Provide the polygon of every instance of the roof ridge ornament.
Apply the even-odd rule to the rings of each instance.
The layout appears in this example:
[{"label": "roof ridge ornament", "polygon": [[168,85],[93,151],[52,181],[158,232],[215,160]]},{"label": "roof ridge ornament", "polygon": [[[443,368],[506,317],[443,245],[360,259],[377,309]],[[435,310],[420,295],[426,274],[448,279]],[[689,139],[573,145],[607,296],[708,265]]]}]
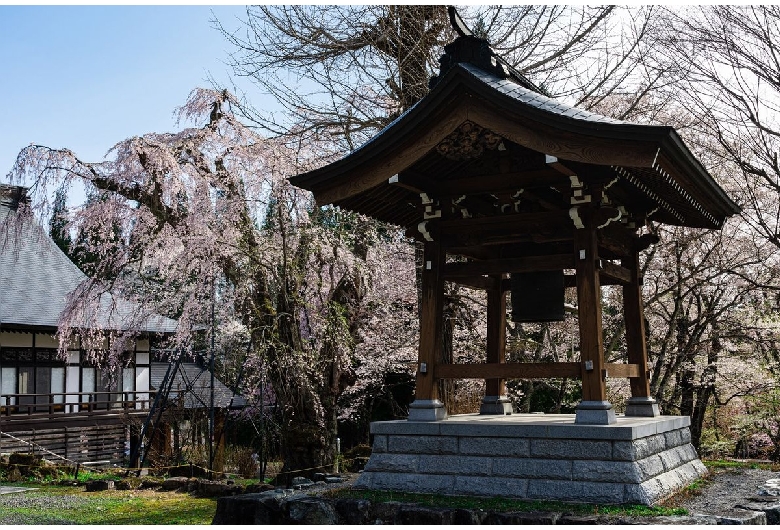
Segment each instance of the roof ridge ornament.
[{"label": "roof ridge ornament", "polygon": [[468,28],[454,6],[448,6],[448,13],[451,24],[453,28],[459,36],[463,37],[474,36],[473,32]]},{"label": "roof ridge ornament", "polygon": [[439,74],[431,77],[429,81],[429,89],[433,89],[448,71],[460,63],[469,63],[481,69],[502,79],[511,78],[525,88],[547,96],[551,96],[545,90],[532,83],[529,79],[507,63],[504,59],[493,51],[488,40],[474,35],[457,11],[454,6],[448,6],[448,12],[452,28],[458,36],[455,40],[444,46],[445,53],[439,58],[440,68]]}]

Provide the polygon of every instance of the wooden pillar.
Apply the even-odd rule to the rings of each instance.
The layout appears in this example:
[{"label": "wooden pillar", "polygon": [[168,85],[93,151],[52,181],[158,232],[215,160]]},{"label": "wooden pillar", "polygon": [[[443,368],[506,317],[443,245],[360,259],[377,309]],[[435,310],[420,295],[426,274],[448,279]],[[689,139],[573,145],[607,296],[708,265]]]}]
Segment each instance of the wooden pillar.
[{"label": "wooden pillar", "polygon": [[141,430],[139,426],[135,424],[131,424],[129,428],[130,432],[129,436],[130,440],[129,454],[130,460],[128,464],[130,468],[140,468],[141,444]]},{"label": "wooden pillar", "polygon": [[219,474],[224,473],[225,461],[225,440],[226,436],[225,429],[225,421],[226,411],[222,409],[215,410],[215,420],[214,433],[215,439],[213,442],[215,447],[214,454],[214,459],[211,467],[213,471]]},{"label": "wooden pillar", "polygon": [[634,251],[630,257],[621,260],[621,265],[631,272],[631,283],[623,286],[623,298],[626,333],[627,359],[629,364],[637,364],[639,368],[639,377],[630,378],[631,397],[628,402],[626,409],[626,416],[635,416],[654,417],[660,414],[656,401],[651,397],[650,393],[645,323],[639,269],[639,261],[638,252]]},{"label": "wooden pillar", "polygon": [[[486,359],[487,363],[505,363],[506,339],[506,294],[502,289],[502,282],[504,274],[491,276],[495,283],[493,287],[487,290],[487,332]],[[485,395],[480,406],[480,414],[497,414],[502,415],[512,413],[512,405],[506,396],[505,379],[486,379]]]},{"label": "wooden pillar", "polygon": [[439,399],[437,386],[434,376],[435,367],[442,353],[443,307],[444,289],[443,270],[446,254],[438,242],[428,242],[424,244],[423,267],[421,278],[421,301],[418,361],[416,380],[415,400],[410,406],[409,420],[434,421],[446,418],[446,411]]},{"label": "wooden pillar", "polygon": [[592,210],[583,208],[585,214],[582,220],[584,227],[575,230],[575,258],[582,373],[582,401],[576,410],[576,423],[591,424],[610,424],[616,421],[614,410],[606,399],[606,389],[600,283],[598,271],[599,262],[596,229],[592,220]]}]

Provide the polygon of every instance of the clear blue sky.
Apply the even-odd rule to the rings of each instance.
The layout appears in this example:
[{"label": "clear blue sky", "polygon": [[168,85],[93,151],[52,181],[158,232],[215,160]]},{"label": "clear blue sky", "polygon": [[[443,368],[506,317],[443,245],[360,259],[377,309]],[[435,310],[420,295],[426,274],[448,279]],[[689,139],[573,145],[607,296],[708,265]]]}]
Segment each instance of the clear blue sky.
[{"label": "clear blue sky", "polygon": [[84,160],[97,162],[117,142],[130,136],[175,130],[174,109],[183,103],[192,88],[208,85],[209,75],[221,83],[229,81],[230,69],[226,64],[230,47],[210,21],[216,16],[226,27],[237,28],[246,9],[242,6],[0,6],[0,182],[5,182],[19,150],[32,142],[55,148],[68,147]]}]

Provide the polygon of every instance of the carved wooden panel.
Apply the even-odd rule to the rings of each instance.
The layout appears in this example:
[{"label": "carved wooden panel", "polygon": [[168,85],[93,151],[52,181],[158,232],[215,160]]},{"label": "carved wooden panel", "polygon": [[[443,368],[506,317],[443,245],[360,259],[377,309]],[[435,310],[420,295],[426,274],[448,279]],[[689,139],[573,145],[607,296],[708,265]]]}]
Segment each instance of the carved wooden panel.
[{"label": "carved wooden panel", "polygon": [[492,150],[497,149],[502,140],[502,137],[470,121],[466,121],[436,146],[436,151],[442,156],[451,160],[468,160],[480,157],[486,149]]}]

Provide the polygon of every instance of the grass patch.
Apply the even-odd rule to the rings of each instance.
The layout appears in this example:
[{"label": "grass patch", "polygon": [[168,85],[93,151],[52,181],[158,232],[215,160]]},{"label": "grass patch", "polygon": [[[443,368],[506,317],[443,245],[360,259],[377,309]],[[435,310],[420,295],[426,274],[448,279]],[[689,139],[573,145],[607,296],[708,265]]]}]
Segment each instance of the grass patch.
[{"label": "grass patch", "polygon": [[689,493],[694,494],[700,494],[703,487],[708,484],[709,481],[703,478],[697,479],[685,488]]},{"label": "grass patch", "polygon": [[[165,524],[188,525],[210,524],[216,511],[216,499],[195,497],[185,494],[144,490],[85,492],[83,487],[69,487],[28,484],[38,490],[11,495],[21,497],[18,502],[0,503],[0,519],[17,514],[24,516],[32,524],[56,524],[60,522],[84,525],[154,525]],[[63,497],[61,504],[56,497]]]},{"label": "grass patch", "polygon": [[331,490],[325,494],[330,497],[364,499],[374,502],[394,502],[411,503],[423,506],[445,508],[477,509],[486,511],[503,512],[559,512],[578,515],[654,516],[687,515],[688,511],[682,508],[661,506],[651,507],[639,505],[600,505],[568,503],[552,501],[537,501],[500,498],[490,498],[397,492],[369,490],[344,489]]},{"label": "grass patch", "polygon": [[747,462],[731,460],[702,460],[706,467],[714,469],[760,469],[774,471],[780,471],[780,464],[776,463],[756,462]]}]

